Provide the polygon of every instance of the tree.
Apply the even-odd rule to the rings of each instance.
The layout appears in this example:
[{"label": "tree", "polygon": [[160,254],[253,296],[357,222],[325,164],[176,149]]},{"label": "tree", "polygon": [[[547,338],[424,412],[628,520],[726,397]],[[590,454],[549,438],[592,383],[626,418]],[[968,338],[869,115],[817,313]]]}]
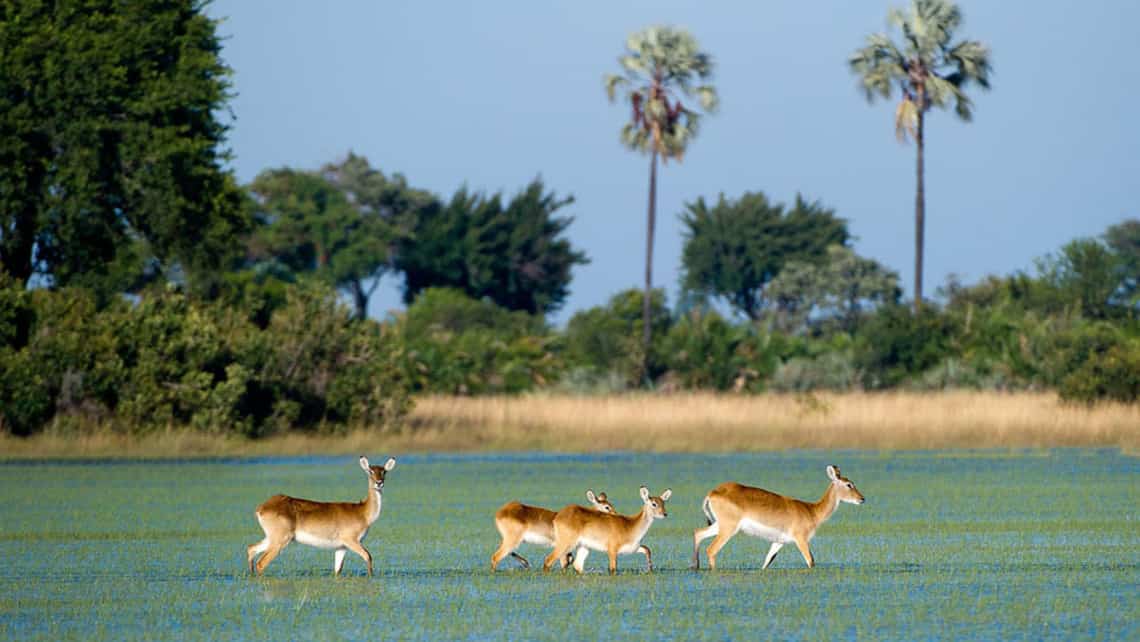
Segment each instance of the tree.
[{"label": "tree", "polygon": [[572,266],[588,263],[585,254],[574,249],[562,235],[574,218],[554,216],[557,211],[573,203],[573,197],[560,198],[554,192],[547,192],[541,178],[536,178],[504,206],[501,193],[489,197],[460,188],[446,205],[425,208],[412,220],[408,234],[398,241],[395,265],[405,276],[404,301],[411,304],[419,292],[430,287],[453,287],[476,299],[486,298],[509,310],[523,310],[532,314],[545,314],[558,309],[568,297]]},{"label": "tree", "polygon": [[227,128],[216,116],[227,108],[230,69],[221,62],[216,23],[206,16],[200,0],[173,0],[159,4],[142,0],[60,0],[56,2],[10,2],[0,5],[0,202],[0,265],[24,284],[35,275],[53,286],[79,285],[93,288],[103,300],[148,278],[185,278],[191,286],[200,287],[216,276],[218,268],[240,248],[237,240],[249,227],[241,193],[223,165],[227,157],[222,145]]},{"label": "tree", "polygon": [[1104,235],[1105,241],[1110,249],[1118,256],[1122,282],[1120,295],[1122,300],[1132,308],[1134,315],[1140,308],[1140,219],[1128,219],[1108,228]]},{"label": "tree", "polygon": [[680,219],[686,227],[682,258],[682,286],[685,290],[721,297],[741,313],[756,321],[770,301],[765,286],[778,275],[788,261],[797,260],[810,262],[822,259],[829,245],[847,243],[849,237],[845,221],[817,202],[808,202],[798,194],[793,208],[786,211],[783,204],[770,202],[764,194],[748,192],[735,201],[721,195],[712,207],[702,197],[687,205]]},{"label": "tree", "polygon": [[[352,295],[358,319],[366,317],[368,300],[389,262],[389,244],[393,236],[391,224],[374,209],[367,210],[349,199],[351,194],[319,173],[284,168],[262,172],[250,186],[258,201],[258,219],[262,225],[250,241],[250,256],[256,262],[281,265],[294,273],[311,273]],[[335,176],[335,170],[326,170]]]},{"label": "tree", "polygon": [[[368,302],[385,274],[394,268],[394,257],[398,238],[409,234],[415,222],[425,213],[438,206],[436,196],[426,191],[410,187],[405,177],[398,173],[386,178],[381,171],[370,166],[366,158],[350,152],[342,162],[324,165],[320,174],[339,189],[378,235],[369,240],[368,251],[354,253],[355,269],[347,273],[342,285],[352,294],[359,319],[366,315]],[[377,245],[383,245],[382,252]]]},{"label": "tree", "polygon": [[889,99],[895,84],[899,86],[901,100],[896,110],[896,134],[902,142],[909,136],[914,138],[916,145],[915,259],[915,284],[914,303],[916,311],[922,301],[925,206],[924,179],[924,133],[926,112],[933,106],[945,108],[953,102],[957,116],[968,123],[972,118],[973,104],[964,91],[972,82],[989,89],[990,52],[987,46],[978,41],[969,40],[951,43],[954,33],[963,21],[958,6],[949,0],[912,0],[909,14],[893,8],[888,14],[888,23],[902,31],[903,45],[898,47],[886,34],[878,33],[868,37],[866,46],[856,51],[849,60],[850,69],[857,74],[868,101],[872,101],[876,95]]},{"label": "tree", "polygon": [[823,261],[792,260],[787,263],[779,274],[769,283],[768,294],[776,303],[776,309],[786,330],[802,327],[813,314],[823,319],[834,319],[839,329],[845,332],[854,332],[864,311],[877,305],[897,303],[900,293],[897,274],[873,260],[859,256],[850,248],[836,244],[828,247]]},{"label": "tree", "polygon": [[672,158],[680,162],[688,146],[696,135],[701,114],[681,104],[681,96],[696,98],[704,112],[714,112],[719,100],[713,85],[695,83],[709,79],[712,73],[712,60],[708,54],[699,50],[697,42],[686,30],[664,26],[654,26],[631,35],[626,44],[627,53],[618,59],[623,69],[622,75],[609,74],[605,78],[606,92],[612,103],[621,89],[632,109],[631,119],[622,129],[621,140],[629,149],[650,154],[645,280],[642,317],[642,333],[643,353],[648,356],[651,339],[651,315],[652,263],[656,210],[657,159],[660,155],[663,163]]}]

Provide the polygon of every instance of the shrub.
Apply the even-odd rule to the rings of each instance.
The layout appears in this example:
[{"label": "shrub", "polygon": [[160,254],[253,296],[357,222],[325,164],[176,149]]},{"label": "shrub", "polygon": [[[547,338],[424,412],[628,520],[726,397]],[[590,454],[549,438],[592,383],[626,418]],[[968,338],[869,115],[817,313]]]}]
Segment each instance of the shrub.
[{"label": "shrub", "polygon": [[453,394],[517,393],[555,382],[563,373],[563,363],[558,354],[558,337],[550,332],[541,318],[519,311],[506,310],[489,301],[476,301],[453,289],[428,288],[421,293],[394,326],[402,344],[405,372],[417,391]]},{"label": "shrub", "polygon": [[570,367],[587,370],[597,376],[613,372],[622,377],[628,387],[637,387],[645,377],[654,380],[662,375],[667,368],[663,341],[674,321],[666,305],[665,292],[659,289],[653,290],[650,301],[651,348],[647,360],[648,373],[642,373],[643,354],[644,350],[642,338],[643,292],[637,289],[629,289],[613,295],[605,306],[597,306],[574,314],[568,322],[565,332],[565,358]]},{"label": "shrub", "polygon": [[763,382],[775,369],[778,359],[770,350],[769,335],[760,335],[752,324],[731,324],[716,312],[694,309],[680,318],[670,329],[661,344],[665,364],[683,388],[727,390],[759,389]]},{"label": "shrub", "polygon": [[823,352],[814,358],[802,357],[795,357],[781,364],[768,383],[769,389],[779,392],[807,392],[820,390],[845,391],[857,389],[860,384],[859,374],[849,353],[840,351]]},{"label": "shrub", "polygon": [[855,365],[859,369],[864,387],[874,389],[895,387],[912,375],[928,370],[956,353],[956,338],[961,334],[952,316],[944,314],[933,305],[927,304],[916,314],[908,307],[896,305],[882,307],[864,324],[859,333],[854,356]]}]

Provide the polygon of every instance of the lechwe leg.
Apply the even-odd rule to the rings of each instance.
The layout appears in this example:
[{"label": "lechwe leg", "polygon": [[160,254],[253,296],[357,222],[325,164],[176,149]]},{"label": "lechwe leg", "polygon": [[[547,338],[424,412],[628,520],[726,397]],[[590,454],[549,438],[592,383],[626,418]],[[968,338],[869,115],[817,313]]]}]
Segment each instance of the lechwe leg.
[{"label": "lechwe leg", "polygon": [[773,542],[767,554],[763,565],[762,570],[767,568],[775,558],[777,554],[784,544],[780,542]]},{"label": "lechwe leg", "polygon": [[270,543],[265,552],[257,562],[256,567],[256,574],[261,576],[268,565],[292,539],[292,536],[276,541]]},{"label": "lechwe leg", "polygon": [[342,569],[347,551],[345,548],[339,548],[334,553],[334,575],[339,575]]},{"label": "lechwe leg", "polygon": [[647,571],[652,571],[653,569],[651,554],[650,549],[644,545],[640,545],[637,550],[637,552],[644,553],[646,560],[646,565]]},{"label": "lechwe leg", "polygon": [[716,537],[707,549],[707,553],[710,569],[715,569],[716,565],[716,558],[719,552],[738,530],[738,524],[733,524],[721,523],[725,520],[721,520],[717,523],[720,524]]},{"label": "lechwe leg", "polygon": [[719,522],[714,522],[707,527],[702,529],[697,529],[694,533],[694,549],[691,568],[696,569],[700,569],[699,547],[700,543],[706,539],[717,535],[719,531]]},{"label": "lechwe leg", "polygon": [[266,551],[270,544],[270,538],[267,536],[260,541],[247,547],[247,558],[249,570],[251,574],[255,573],[255,568],[254,564],[256,556]]},{"label": "lechwe leg", "polygon": [[801,553],[809,569],[810,568],[814,567],[814,559],[810,549],[808,540],[802,536],[796,538],[795,542]]},{"label": "lechwe leg", "polygon": [[[578,573],[580,574],[584,572],[584,565],[589,553],[589,549],[581,545],[574,554],[573,559],[573,566]],[[565,567],[565,562],[562,566]]]},{"label": "lechwe leg", "polygon": [[373,566],[372,557],[368,551],[357,541],[353,540],[348,540],[343,542],[346,548],[347,548],[362,558],[366,562],[369,577],[373,575]]},{"label": "lechwe leg", "polygon": [[493,554],[491,558],[491,570],[495,571],[502,559],[509,555],[520,561],[524,568],[529,568],[529,563],[520,555],[515,552],[523,538],[523,532],[503,534],[501,543],[499,547]]}]

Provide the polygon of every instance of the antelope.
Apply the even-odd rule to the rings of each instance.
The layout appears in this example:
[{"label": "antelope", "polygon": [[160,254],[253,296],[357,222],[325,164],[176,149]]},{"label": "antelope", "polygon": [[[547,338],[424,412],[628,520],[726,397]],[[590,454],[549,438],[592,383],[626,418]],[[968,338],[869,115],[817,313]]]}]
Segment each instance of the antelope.
[{"label": "antelope", "polygon": [[[502,506],[495,514],[495,526],[502,538],[501,544],[491,557],[491,570],[495,571],[500,561],[508,555],[519,561],[524,568],[530,568],[529,562],[514,550],[523,542],[537,544],[550,547],[554,545],[554,524],[555,512],[544,508],[527,505],[516,501],[512,501]],[[596,495],[592,490],[586,490],[586,497],[593,509],[605,513],[614,514],[616,510],[604,492]]]},{"label": "antelope", "polygon": [[[368,496],[360,502],[319,502],[282,495],[275,495],[260,505],[255,512],[258,521],[265,534],[264,539],[247,547],[247,556],[250,572],[261,576],[269,563],[292,541],[322,549],[334,550],[334,576],[338,576],[342,569],[346,553],[350,549],[367,563],[369,577],[373,574],[372,556],[361,544],[370,527],[379,517],[382,506],[382,490],[386,476],[395,466],[396,460],[390,457],[383,466],[371,466],[365,456],[361,456],[358,463],[368,476]],[[255,565],[255,558],[263,553],[260,558]]]},{"label": "antelope", "polygon": [[736,533],[742,531],[746,534],[761,537],[772,542],[761,569],[767,569],[782,547],[791,541],[797,545],[809,569],[814,566],[814,559],[808,545],[818,527],[834,513],[840,502],[862,505],[865,499],[850,480],[841,476],[839,468],[833,465],[826,468],[830,482],[821,499],[814,504],[734,482],[724,483],[712,490],[703,500],[702,507],[709,525],[694,532],[694,551],[692,568],[699,568],[700,563],[698,547],[702,541],[710,537],[717,537],[707,549],[709,567],[715,569],[717,554]]},{"label": "antelope", "polygon": [[642,510],[635,515],[607,514],[573,505],[561,509],[554,518],[554,549],[544,560],[544,571],[548,571],[556,561],[561,561],[563,569],[567,564],[567,555],[573,548],[578,547],[573,557],[573,566],[580,575],[584,570],[584,564],[590,549],[607,552],[609,559],[610,574],[617,573],[617,555],[639,552],[646,556],[648,570],[652,571],[651,552],[641,542],[654,521],[666,517],[665,503],[671,495],[671,490],[667,489],[659,496],[651,496],[646,486],[640,486],[640,495],[643,501]]}]

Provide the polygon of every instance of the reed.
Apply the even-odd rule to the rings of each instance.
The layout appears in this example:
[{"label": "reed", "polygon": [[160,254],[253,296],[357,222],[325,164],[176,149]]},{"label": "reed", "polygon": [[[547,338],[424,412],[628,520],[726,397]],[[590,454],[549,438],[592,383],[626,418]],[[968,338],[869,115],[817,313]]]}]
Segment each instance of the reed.
[{"label": "reed", "polygon": [[259,440],[173,429],[139,436],[108,430],[44,434],[28,439],[0,435],[0,458],[185,457],[350,454],[362,452],[491,451],[549,451],[580,452],[649,449],[660,452],[710,452],[800,449],[853,449],[902,450],[966,448],[1115,447],[1129,453],[1140,453],[1140,405],[1102,404],[1091,406],[1062,404],[1054,394],[971,392],[913,393],[768,395],[681,394],[671,395],[637,394],[596,397],[535,395],[512,397],[421,397],[402,428],[392,431],[360,429],[334,434],[291,433]]}]

